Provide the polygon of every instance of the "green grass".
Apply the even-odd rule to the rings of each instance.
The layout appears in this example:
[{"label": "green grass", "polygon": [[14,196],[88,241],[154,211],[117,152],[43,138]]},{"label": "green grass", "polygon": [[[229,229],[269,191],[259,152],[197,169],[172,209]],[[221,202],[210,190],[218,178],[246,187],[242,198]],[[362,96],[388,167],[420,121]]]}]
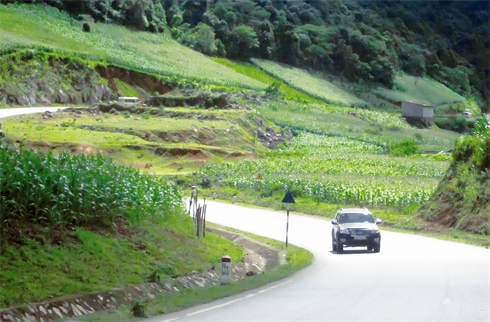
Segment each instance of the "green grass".
[{"label": "green grass", "polygon": [[147,282],[150,275],[156,270],[163,279],[168,279],[172,276],[206,271],[219,263],[222,255],[226,253],[232,256],[233,261],[239,261],[243,255],[243,249],[218,235],[208,233],[205,239],[199,240],[192,236],[191,224],[186,217],[180,224],[172,224],[172,228],[154,227],[146,227],[142,229],[132,229],[132,238],[109,233],[107,227],[99,230],[110,236],[104,236],[82,229],[76,231],[61,245],[43,244],[26,236],[19,247],[11,246],[3,249],[1,259],[2,270],[0,272],[1,282],[0,307],[5,307],[71,294],[77,294],[110,289],[127,284]]},{"label": "green grass", "polygon": [[57,124],[60,125],[64,123],[72,123],[77,126],[83,125],[107,128],[108,129],[133,129],[143,131],[147,130],[152,131],[183,131],[203,128],[220,130],[224,129],[228,129],[233,125],[225,120],[200,120],[192,119],[170,118],[159,118],[155,117],[143,118],[132,114],[130,118],[123,115],[105,115],[102,117],[91,117],[76,119],[73,123],[73,118],[67,117],[55,119],[42,123],[53,126]]},{"label": "green grass", "polygon": [[271,61],[256,59],[251,59],[254,64],[268,73],[276,77],[285,83],[294,88],[310,95],[318,99],[332,104],[348,106],[367,106],[368,104],[364,101],[344,91],[330,82],[310,74],[303,70],[289,66],[284,65]]},{"label": "green grass", "polygon": [[[254,276],[249,277],[226,285],[216,285],[202,288],[198,287],[189,289],[172,294],[165,293],[161,293],[153,300],[146,304],[146,313],[149,317],[163,314],[167,314],[200,304],[204,304],[222,298],[234,295],[260,287],[272,282],[285,278],[297,271],[311,264],[313,256],[310,252],[302,248],[289,244],[289,247],[285,247],[284,242],[270,239],[226,227],[222,227],[214,224],[210,224],[211,227],[216,227],[251,237],[251,238],[267,244],[285,253],[286,257],[286,263],[281,265],[277,268],[266,271]],[[98,313],[82,317],[82,321],[106,321],[135,320],[135,318],[131,319],[130,306],[121,306],[115,313],[105,312]]]},{"label": "green grass", "polygon": [[[384,147],[394,141],[397,142],[406,139],[415,139],[421,151],[430,150],[449,150],[453,148],[455,140],[461,135],[450,131],[429,129],[420,130],[409,127],[398,118],[386,113],[345,108],[325,107],[313,105],[281,104],[264,105],[257,107],[263,116],[296,132],[307,132],[322,135],[348,138]],[[351,110],[356,116],[346,114]]]},{"label": "green grass", "polygon": [[234,62],[224,58],[213,58],[214,61],[219,63],[240,73],[268,85],[279,84],[279,92],[283,94],[286,100],[295,100],[302,101],[310,103],[322,104],[323,101],[316,99],[311,96],[299,91],[292,87],[271,76],[262,70],[249,63],[244,63]]},{"label": "green grass", "polygon": [[407,75],[395,76],[395,87],[398,90],[389,90],[380,88],[373,91],[373,92],[390,101],[410,101],[434,105],[434,106],[457,102],[465,102],[466,99],[440,83],[427,77],[421,78]]},{"label": "green grass", "polygon": [[132,31],[126,28],[100,23],[92,23],[90,33],[82,32],[82,23],[71,18],[65,13],[59,12],[56,8],[39,5],[1,5],[0,10],[0,50],[23,48],[35,48],[52,50],[61,54],[81,56],[89,60],[121,65],[136,70],[190,80],[195,80],[196,84],[207,82],[223,85],[264,89],[265,84],[238,73],[215,62],[203,55],[177,43],[169,37],[145,32]]}]

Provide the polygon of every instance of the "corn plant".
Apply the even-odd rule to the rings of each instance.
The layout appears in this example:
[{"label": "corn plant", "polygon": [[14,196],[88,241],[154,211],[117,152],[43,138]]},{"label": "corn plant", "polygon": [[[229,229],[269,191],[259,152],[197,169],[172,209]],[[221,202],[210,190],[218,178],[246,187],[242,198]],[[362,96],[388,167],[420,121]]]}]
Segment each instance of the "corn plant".
[{"label": "corn plant", "polygon": [[110,225],[116,216],[124,216],[131,224],[140,224],[146,222],[162,223],[170,220],[182,213],[181,195],[177,189],[159,181],[156,177],[141,173],[135,169],[114,163],[111,159],[100,156],[71,155],[67,153],[62,153],[56,156],[52,153],[41,154],[28,150],[20,152],[10,148],[0,149],[0,219],[2,223],[13,221],[45,224],[51,227],[68,224],[77,226],[92,224]]}]

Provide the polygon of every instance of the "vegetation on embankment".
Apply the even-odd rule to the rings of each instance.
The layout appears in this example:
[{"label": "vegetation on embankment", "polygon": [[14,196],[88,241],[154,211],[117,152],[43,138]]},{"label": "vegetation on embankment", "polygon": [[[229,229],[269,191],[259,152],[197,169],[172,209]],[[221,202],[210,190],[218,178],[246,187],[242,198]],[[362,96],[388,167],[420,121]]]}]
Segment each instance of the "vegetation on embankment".
[{"label": "vegetation on embankment", "polygon": [[[143,309],[145,315],[149,317],[162,314],[166,314],[177,311],[200,304],[207,303],[222,298],[234,295],[260,287],[267,284],[287,277],[297,271],[308,266],[312,263],[313,257],[312,253],[304,249],[291,244],[286,248],[284,242],[271,239],[234,229],[214,224],[208,226],[217,228],[247,236],[255,240],[273,247],[284,255],[285,262],[276,267],[231,283],[226,285],[217,285],[188,289],[184,291],[171,294],[165,293],[160,293],[155,299],[147,301],[137,302],[139,307]],[[133,315],[132,305],[120,307],[116,312],[102,312],[82,317],[81,321],[117,321],[126,320]]]},{"label": "vegetation on embankment", "polygon": [[439,185],[437,190],[428,202],[424,205],[420,211],[421,216],[426,220],[469,232],[490,235],[490,120],[487,115],[487,119],[480,119],[474,136],[465,136],[458,140],[453,155],[452,162],[444,178]]},{"label": "vegetation on embankment", "polygon": [[120,165],[100,156],[70,155],[64,152],[58,155],[36,153],[21,146],[21,152],[9,147],[0,150],[0,218],[1,222],[0,261],[0,308],[64,295],[111,289],[129,283],[143,283],[160,274],[163,279],[208,270],[217,264],[224,253],[231,254],[235,260],[240,260],[243,255],[243,250],[217,235],[208,234],[205,239],[197,239],[192,219],[187,215],[178,189],[153,176],[141,173],[136,169]]},{"label": "vegetation on embankment", "polygon": [[106,101],[117,98],[115,94],[110,88],[107,81],[98,74],[90,63],[75,57],[66,58],[53,53],[21,50],[9,55],[0,55],[0,105],[15,105],[30,106],[40,104],[49,106],[56,103],[65,104],[90,104],[101,101]]}]

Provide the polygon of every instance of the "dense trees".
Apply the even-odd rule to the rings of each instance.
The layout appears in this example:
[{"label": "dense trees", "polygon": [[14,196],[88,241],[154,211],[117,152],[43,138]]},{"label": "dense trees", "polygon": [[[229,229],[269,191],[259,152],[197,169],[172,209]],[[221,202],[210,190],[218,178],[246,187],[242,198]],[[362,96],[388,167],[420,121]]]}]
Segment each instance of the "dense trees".
[{"label": "dense trees", "polygon": [[227,56],[231,58],[244,60],[254,57],[276,60],[300,67],[331,73],[355,81],[382,83],[391,87],[396,70],[402,70],[411,75],[420,76],[427,75],[447,84],[459,93],[465,95],[478,94],[484,98],[489,97],[489,1],[430,1],[314,0],[81,0],[27,0],[31,2],[42,1],[68,11],[74,16],[89,15],[96,21],[113,22],[153,31],[168,25],[175,39],[206,54]]}]

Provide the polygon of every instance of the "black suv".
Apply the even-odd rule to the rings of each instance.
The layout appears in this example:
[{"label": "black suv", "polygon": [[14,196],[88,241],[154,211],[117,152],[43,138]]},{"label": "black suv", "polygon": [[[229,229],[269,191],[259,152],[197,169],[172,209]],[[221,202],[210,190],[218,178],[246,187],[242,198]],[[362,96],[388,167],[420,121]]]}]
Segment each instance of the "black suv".
[{"label": "black suv", "polygon": [[338,254],[342,253],[344,247],[352,247],[367,246],[367,250],[372,250],[377,253],[380,252],[380,248],[381,238],[380,231],[377,225],[381,223],[382,219],[377,219],[375,223],[373,216],[370,211],[365,208],[341,208],[337,213],[335,218],[332,222],[332,247]]}]

